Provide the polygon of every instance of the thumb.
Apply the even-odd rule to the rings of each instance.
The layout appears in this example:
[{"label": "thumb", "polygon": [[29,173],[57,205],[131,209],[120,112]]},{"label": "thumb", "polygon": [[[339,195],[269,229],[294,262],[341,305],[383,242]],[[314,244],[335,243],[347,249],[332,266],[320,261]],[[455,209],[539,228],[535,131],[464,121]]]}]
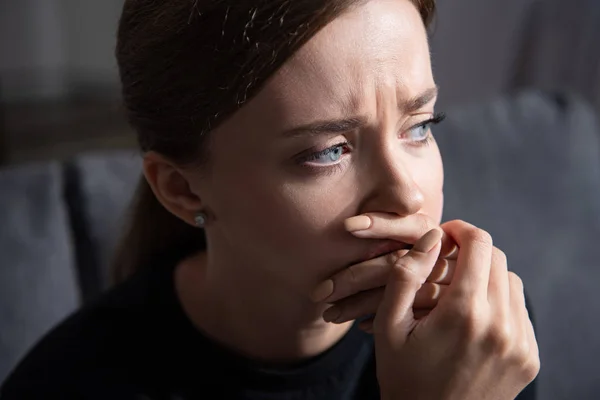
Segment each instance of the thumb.
[{"label": "thumb", "polygon": [[416,322],[413,312],[413,306],[417,292],[430,274],[440,253],[442,233],[441,229],[433,229],[420,238],[406,255],[398,259],[391,270],[386,286],[383,299],[376,313],[373,327],[375,336],[384,335],[384,340],[401,346],[407,339],[414,327]]}]

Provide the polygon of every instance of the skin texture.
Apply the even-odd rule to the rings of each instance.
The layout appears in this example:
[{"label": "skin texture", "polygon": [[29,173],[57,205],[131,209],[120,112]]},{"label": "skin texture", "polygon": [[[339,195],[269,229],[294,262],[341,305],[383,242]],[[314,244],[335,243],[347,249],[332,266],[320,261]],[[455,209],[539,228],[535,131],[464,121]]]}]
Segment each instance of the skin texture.
[{"label": "skin texture", "polygon": [[[383,0],[369,2],[335,20],[314,37],[278,71],[259,94],[227,121],[211,133],[210,166],[203,168],[183,168],[155,153],[145,154],[145,174],[157,197],[168,210],[192,225],[195,211],[204,210],[210,216],[207,226],[208,252],[181,262],[176,272],[177,290],[185,310],[199,329],[247,355],[273,361],[292,360],[316,355],[333,345],[349,328],[349,324],[327,324],[321,316],[327,305],[310,301],[313,290],[320,282],[371,254],[390,240],[358,238],[345,230],[344,222],[348,217],[377,211],[397,220],[424,214],[432,226],[440,223],[443,203],[443,168],[436,142],[418,143],[430,135],[430,130],[415,126],[433,117],[435,98],[431,93],[435,88],[426,33],[417,9],[408,1]],[[363,119],[363,125],[340,132],[289,135],[290,130],[319,121],[349,118]],[[346,142],[339,159],[327,155],[308,161],[298,158]],[[410,236],[419,237],[427,231],[423,223],[415,223]],[[416,98],[428,93],[429,99],[411,110]]]}]

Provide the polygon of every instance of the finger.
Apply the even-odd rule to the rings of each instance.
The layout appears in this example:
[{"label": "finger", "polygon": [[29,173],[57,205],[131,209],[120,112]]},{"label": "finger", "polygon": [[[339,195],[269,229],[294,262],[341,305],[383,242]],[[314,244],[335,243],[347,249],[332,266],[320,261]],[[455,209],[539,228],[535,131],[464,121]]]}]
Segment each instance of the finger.
[{"label": "finger", "polygon": [[[321,283],[312,293],[311,298],[314,302],[320,302],[325,301],[329,303],[333,303],[361,292],[385,286],[387,281],[389,272],[393,264],[400,258],[407,254],[409,250],[403,249],[369,260],[351,266],[337,273],[328,280]],[[427,279],[428,282],[437,283],[447,285],[451,282],[454,272],[456,261],[454,260],[438,259],[431,274]]]},{"label": "finger", "polygon": [[459,249],[453,280],[450,284],[450,289],[457,297],[472,296],[485,296],[487,299],[487,294],[490,271],[492,260],[492,250],[493,244],[491,236],[486,232],[474,226],[463,221],[456,220],[445,223],[441,227],[456,243]]},{"label": "finger", "polygon": [[[359,329],[371,334],[373,333],[373,329],[374,319],[372,318],[367,318],[358,324]],[[419,320],[428,316],[432,309],[413,309],[413,312],[415,320]]]},{"label": "finger", "polygon": [[[338,323],[343,323],[367,316],[375,314],[384,296],[384,288],[381,288],[359,293],[339,301],[325,311],[323,317],[326,322]],[[414,301],[413,308],[418,309],[434,308],[437,304],[439,299],[443,294],[448,286],[425,282],[417,292]]]},{"label": "finger", "polygon": [[525,306],[524,289],[521,279],[515,273],[509,272],[507,275],[509,297],[508,300],[510,308],[509,316],[510,316],[512,325],[516,328],[519,337],[524,339],[528,337],[527,326],[526,322],[529,322],[529,318],[527,310]]},{"label": "finger", "polygon": [[388,281],[385,288],[384,297],[376,313],[374,324],[375,335],[383,336],[383,340],[389,343],[402,344],[411,331],[415,323],[413,311],[414,300],[417,292],[430,274],[440,251],[442,232],[438,229],[433,229],[423,236],[406,255],[398,260],[390,272]]},{"label": "finger", "polygon": [[414,309],[413,311],[415,320],[419,320],[424,318],[429,315],[429,313],[433,310],[429,309]]},{"label": "finger", "polygon": [[338,302],[324,312],[323,319],[327,322],[338,323],[342,323],[360,318],[375,313],[384,296],[384,289],[375,289],[357,294]]},{"label": "finger", "polygon": [[[312,297],[315,302],[325,301],[333,303],[361,292],[385,286],[388,276],[390,270],[395,261],[406,254],[409,250],[399,250],[394,252],[369,260],[351,266],[334,275],[331,279],[331,283],[323,283],[315,291]],[[323,293],[330,293],[323,299]],[[320,287],[333,288],[320,290]]]},{"label": "finger", "polygon": [[459,248],[454,239],[444,232],[442,239],[442,246],[439,257],[440,259],[457,260]]},{"label": "finger", "polygon": [[519,343],[522,343],[517,347],[519,354],[517,354],[517,361],[523,369],[523,374],[525,383],[531,382],[539,372],[540,366],[539,349],[532,322],[529,315],[525,302],[523,284],[520,278],[516,274],[509,272],[509,289],[512,314],[514,318],[513,325],[519,329],[520,335]]},{"label": "finger", "polygon": [[448,287],[447,285],[442,285],[435,283],[425,282],[417,292],[413,306],[413,309],[433,309],[437,304],[439,300],[444,294]]},{"label": "finger", "polygon": [[439,258],[433,268],[432,272],[427,279],[428,282],[436,283],[445,285],[449,285],[453,278],[456,265],[456,260],[451,260]]},{"label": "finger", "polygon": [[[346,230],[356,236],[362,238],[376,238],[393,240],[409,244],[413,244],[426,233],[432,229],[437,228],[439,224],[427,215],[419,213],[404,217],[400,217],[394,214],[388,213],[375,213],[367,213],[357,216],[349,218],[345,221]],[[443,231],[442,246],[440,253],[440,258],[456,259],[457,255],[458,247],[455,241]]]},{"label": "finger", "polygon": [[436,222],[425,214],[415,214],[405,217],[399,217],[398,215],[387,213],[367,213],[347,219],[345,223],[346,230],[356,236],[362,238],[376,238],[393,240],[409,244],[413,244],[425,234],[439,225]]},{"label": "finger", "polygon": [[507,258],[504,252],[493,246],[492,251],[492,257],[488,287],[488,301],[495,311],[494,311],[499,318],[506,321],[510,319],[510,294],[509,275],[507,267]]}]

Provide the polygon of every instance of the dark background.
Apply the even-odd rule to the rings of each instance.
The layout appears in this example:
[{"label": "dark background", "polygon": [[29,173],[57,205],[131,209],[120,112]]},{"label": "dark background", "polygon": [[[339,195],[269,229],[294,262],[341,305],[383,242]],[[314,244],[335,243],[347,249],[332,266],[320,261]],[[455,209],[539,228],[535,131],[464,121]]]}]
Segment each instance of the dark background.
[{"label": "dark background", "polygon": [[[115,0],[0,0],[0,97],[2,104],[0,121],[2,157],[5,163],[66,157],[85,150],[132,146],[134,140],[124,121],[120,108],[116,65],[113,53],[117,24],[123,1]],[[432,41],[436,79],[441,89],[439,108],[488,97],[505,90],[514,68],[527,11],[534,0],[439,0],[439,15]]]}]

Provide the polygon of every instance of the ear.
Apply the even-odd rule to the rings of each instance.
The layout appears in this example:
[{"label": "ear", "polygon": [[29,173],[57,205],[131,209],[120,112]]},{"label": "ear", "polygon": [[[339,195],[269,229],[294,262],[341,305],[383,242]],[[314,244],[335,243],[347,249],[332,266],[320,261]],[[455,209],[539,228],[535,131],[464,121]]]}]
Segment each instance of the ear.
[{"label": "ear", "polygon": [[144,155],[143,164],[143,172],[156,197],[167,210],[189,224],[195,226],[194,216],[201,209],[203,205],[201,199],[197,194],[193,193],[186,177],[178,166],[163,156],[155,152],[149,152]]}]

